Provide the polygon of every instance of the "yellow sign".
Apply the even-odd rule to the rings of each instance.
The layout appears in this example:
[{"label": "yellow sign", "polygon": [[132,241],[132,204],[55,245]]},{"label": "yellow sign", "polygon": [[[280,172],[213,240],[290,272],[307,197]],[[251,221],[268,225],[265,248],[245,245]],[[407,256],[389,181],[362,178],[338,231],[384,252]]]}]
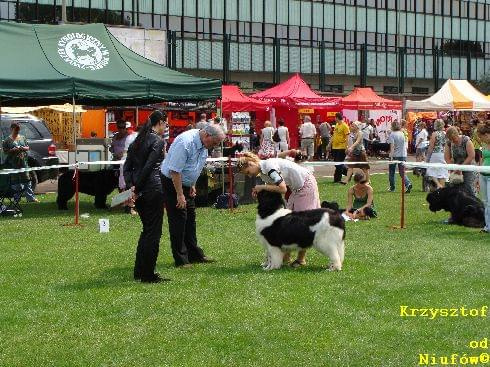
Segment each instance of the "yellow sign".
[{"label": "yellow sign", "polygon": [[306,108],[301,108],[303,109],[298,109],[298,113],[301,114],[312,114],[314,113],[314,109]]},{"label": "yellow sign", "polygon": [[338,112],[327,112],[327,117],[335,117],[337,113]]}]

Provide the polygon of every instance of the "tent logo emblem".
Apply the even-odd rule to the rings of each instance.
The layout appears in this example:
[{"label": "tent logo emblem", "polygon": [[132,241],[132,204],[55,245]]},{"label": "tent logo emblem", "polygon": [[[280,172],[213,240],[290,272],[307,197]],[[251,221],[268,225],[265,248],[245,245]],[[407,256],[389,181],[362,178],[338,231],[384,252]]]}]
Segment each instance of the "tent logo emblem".
[{"label": "tent logo emblem", "polygon": [[104,44],[94,37],[84,33],[80,33],[76,32],[67,34],[60,38],[58,42],[58,54],[63,60],[73,66],[86,70],[94,70],[92,71],[103,69],[109,62],[109,52]]}]

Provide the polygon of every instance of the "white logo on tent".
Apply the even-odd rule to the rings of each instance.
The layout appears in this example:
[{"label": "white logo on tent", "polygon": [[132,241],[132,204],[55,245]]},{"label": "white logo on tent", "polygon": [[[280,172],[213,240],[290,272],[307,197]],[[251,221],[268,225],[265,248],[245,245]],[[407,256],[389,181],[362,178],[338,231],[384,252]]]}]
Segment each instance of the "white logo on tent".
[{"label": "white logo on tent", "polygon": [[109,52],[104,44],[94,37],[86,34],[76,32],[78,33],[69,33],[59,39],[58,44],[58,54],[63,60],[73,66],[86,70],[98,70],[104,68],[109,62]]}]

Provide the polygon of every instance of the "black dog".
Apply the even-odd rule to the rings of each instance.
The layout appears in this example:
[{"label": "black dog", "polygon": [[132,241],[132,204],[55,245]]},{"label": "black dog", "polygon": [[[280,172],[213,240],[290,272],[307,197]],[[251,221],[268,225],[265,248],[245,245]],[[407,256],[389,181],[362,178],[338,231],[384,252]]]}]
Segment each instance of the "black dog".
[{"label": "black dog", "polygon": [[321,208],[324,208],[333,210],[341,214],[344,213],[345,209],[340,208],[337,202],[333,202],[323,201],[321,204]]},{"label": "black dog", "polygon": [[[118,187],[118,180],[117,171],[110,169],[92,172],[79,171],[79,192],[90,195],[95,196],[94,204],[97,209],[106,209],[107,207],[106,203],[107,197],[114,189]],[[58,182],[58,189],[57,204],[59,210],[68,210],[67,201],[71,199],[75,193],[75,183],[73,179],[74,171],[70,170],[59,177]]]},{"label": "black dog", "polygon": [[469,227],[481,228],[485,225],[484,218],[484,207],[482,202],[465,188],[463,184],[457,184],[438,189],[433,192],[428,194],[426,199],[429,204],[429,209],[433,212],[441,210],[449,211],[451,214],[450,223],[452,223]]}]

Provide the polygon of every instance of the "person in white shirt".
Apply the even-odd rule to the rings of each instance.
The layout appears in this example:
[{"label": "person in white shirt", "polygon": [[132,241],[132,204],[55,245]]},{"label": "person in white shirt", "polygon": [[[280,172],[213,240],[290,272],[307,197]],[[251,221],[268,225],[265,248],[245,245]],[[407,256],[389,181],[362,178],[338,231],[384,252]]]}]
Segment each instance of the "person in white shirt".
[{"label": "person in white shirt", "polygon": [[[121,160],[124,162],[120,165],[119,178],[119,192],[122,192],[126,190],[126,184],[124,179],[123,170],[124,163],[127,157],[127,153],[130,145],[134,142],[138,134],[131,130],[132,126],[131,122],[127,121],[126,123],[126,128],[128,132],[125,139],[124,148],[123,154]],[[125,212],[134,215],[138,214],[134,209],[134,205],[125,206]]]},{"label": "person in white shirt", "polygon": [[304,122],[301,126],[299,131],[301,138],[301,149],[304,151],[308,158],[308,161],[312,159],[314,155],[314,144],[317,132],[316,129],[309,116],[304,116]]},{"label": "person in white shirt", "polygon": [[[288,159],[276,158],[271,158],[266,160],[262,160],[254,154],[248,152],[238,159],[237,166],[240,172],[251,177],[259,176],[266,183],[263,185],[256,185],[253,190],[254,197],[259,192],[263,190],[285,194],[289,188],[291,193],[287,200],[287,208],[293,211],[300,211],[311,210],[320,208],[320,202],[317,182],[312,172],[306,168]],[[298,252],[298,257],[290,266],[297,267],[302,266],[306,264],[305,255],[307,251],[303,250]],[[286,260],[290,256],[285,256]],[[279,154],[284,156],[284,153]]]},{"label": "person in white shirt", "polygon": [[363,124],[361,128],[362,136],[363,140],[363,144],[366,152],[368,152],[370,143],[371,142],[371,138],[373,134],[373,128],[371,124],[366,120]]},{"label": "person in white shirt", "polygon": [[284,119],[280,118],[279,120],[278,118],[278,122],[279,128],[278,126],[277,130],[280,140],[277,145],[277,150],[280,152],[284,152],[288,150],[290,145],[289,131],[287,127],[283,125],[285,125]]}]

